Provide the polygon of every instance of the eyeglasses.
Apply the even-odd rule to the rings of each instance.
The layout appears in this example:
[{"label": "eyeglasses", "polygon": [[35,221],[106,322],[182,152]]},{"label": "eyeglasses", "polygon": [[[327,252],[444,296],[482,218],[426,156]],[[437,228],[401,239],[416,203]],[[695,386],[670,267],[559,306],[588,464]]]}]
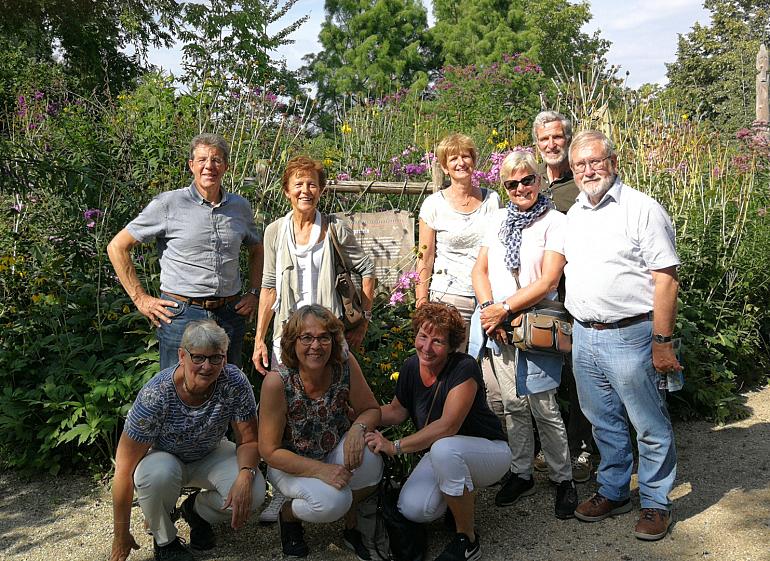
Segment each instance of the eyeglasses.
[{"label": "eyeglasses", "polygon": [[226,357],[226,355],[222,354],[205,355],[203,354],[192,354],[189,350],[185,348],[185,350],[190,357],[193,364],[199,365],[203,364],[207,359],[212,366],[216,366],[222,364]]},{"label": "eyeglasses", "polygon": [[318,341],[321,345],[325,346],[331,344],[332,340],[332,335],[328,333],[324,333],[318,336],[314,336],[309,334],[304,334],[298,337],[298,339],[302,345],[306,346],[310,346],[314,341]]},{"label": "eyeglasses", "polygon": [[209,161],[213,166],[217,167],[221,166],[225,163],[223,159],[219,157],[212,157],[210,158],[197,158],[193,160],[195,164],[201,166],[205,166]]},{"label": "eyeglasses", "polygon": [[537,178],[537,174],[532,174],[526,176],[519,180],[512,179],[503,182],[504,187],[508,190],[513,190],[517,188],[520,184],[524,186],[532,186],[535,182]]},{"label": "eyeglasses", "polygon": [[603,170],[605,166],[605,161],[612,157],[607,155],[606,157],[599,159],[596,158],[573,163],[572,168],[575,172],[582,173],[586,170],[588,166],[595,171]]}]

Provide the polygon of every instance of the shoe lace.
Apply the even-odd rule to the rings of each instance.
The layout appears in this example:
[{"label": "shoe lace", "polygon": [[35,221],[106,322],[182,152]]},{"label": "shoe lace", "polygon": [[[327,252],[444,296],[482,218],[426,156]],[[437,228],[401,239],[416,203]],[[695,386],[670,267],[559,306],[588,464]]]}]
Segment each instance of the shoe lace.
[{"label": "shoe lace", "polygon": [[650,522],[654,521],[658,514],[657,510],[652,508],[642,508],[641,511],[641,518],[645,520]]},{"label": "shoe lace", "polygon": [[598,493],[595,493],[589,500],[590,500],[590,502],[593,506],[597,506],[603,503],[607,500],[604,496]]}]

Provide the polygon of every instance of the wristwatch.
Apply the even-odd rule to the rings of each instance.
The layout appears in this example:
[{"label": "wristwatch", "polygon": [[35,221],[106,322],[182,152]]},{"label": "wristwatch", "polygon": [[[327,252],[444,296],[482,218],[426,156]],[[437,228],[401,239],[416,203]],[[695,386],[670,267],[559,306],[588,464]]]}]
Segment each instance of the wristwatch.
[{"label": "wristwatch", "polygon": [[505,300],[501,303],[503,308],[507,313],[509,313],[511,312],[511,308],[507,302]]},{"label": "wristwatch", "polygon": [[250,467],[246,466],[241,468],[241,471],[247,470],[251,475],[252,477],[252,481],[256,477],[257,473],[257,469]]},{"label": "wristwatch", "polygon": [[258,298],[260,289],[256,288],[252,288],[248,290],[248,294],[252,294]]},{"label": "wristwatch", "polygon": [[671,342],[674,338],[671,336],[665,336],[661,334],[654,334],[653,337],[653,341],[660,344],[665,343]]},{"label": "wristwatch", "polygon": [[363,313],[364,318],[368,321],[371,321],[372,317],[372,311],[370,310],[364,310]]},{"label": "wristwatch", "polygon": [[402,455],[402,452],[400,439],[398,439],[393,442],[395,451],[395,454],[398,456]]}]

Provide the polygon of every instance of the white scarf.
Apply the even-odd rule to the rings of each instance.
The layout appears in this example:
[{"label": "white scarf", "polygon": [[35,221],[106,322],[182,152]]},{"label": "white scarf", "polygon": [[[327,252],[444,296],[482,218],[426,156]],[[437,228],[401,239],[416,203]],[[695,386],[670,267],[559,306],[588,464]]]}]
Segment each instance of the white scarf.
[{"label": "white scarf", "polygon": [[294,237],[293,224],[292,218],[295,211],[291,210],[283,219],[283,223],[276,248],[276,275],[282,276],[276,280],[276,300],[271,309],[275,312],[279,310],[281,301],[283,265],[282,259],[284,243],[288,244],[289,252],[297,258],[303,257],[317,244],[320,239],[322,226],[322,215],[317,209],[315,212],[315,217],[309,238],[310,242],[302,252],[298,251]]}]

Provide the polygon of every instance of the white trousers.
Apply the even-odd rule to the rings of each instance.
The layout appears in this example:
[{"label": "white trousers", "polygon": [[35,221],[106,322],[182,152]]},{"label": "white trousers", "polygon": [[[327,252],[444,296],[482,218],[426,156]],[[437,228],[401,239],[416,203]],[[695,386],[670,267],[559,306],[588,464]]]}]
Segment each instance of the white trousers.
[{"label": "white trousers", "polygon": [[[223,439],[215,450],[200,460],[184,464],[178,457],[166,452],[151,449],[139,463],[134,474],[134,483],[139,504],[155,540],[160,547],[166,545],[176,538],[177,530],[170,516],[175,507],[183,487],[199,487],[203,490],[196,497],[194,509],[203,519],[212,524],[228,521],[232,518],[232,510],[222,508],[232,486],[239,473],[235,443]],[[252,484],[252,512],[256,511],[264,501],[266,486],[263,476],[258,472]]]},{"label": "white trousers", "polygon": [[505,474],[511,463],[511,452],[506,442],[501,440],[494,441],[484,438],[457,435],[440,439],[433,444],[414,469],[400,492],[398,504],[399,511],[408,519],[420,523],[433,521],[443,515],[447,507],[444,494],[451,496],[461,496],[466,488],[470,491],[494,484]]},{"label": "white trousers", "polygon": [[[381,457],[365,447],[362,464],[355,470],[347,486],[338,489],[317,478],[296,476],[268,466],[268,480],[286,497],[292,500],[291,506],[293,515],[301,520],[313,523],[326,523],[335,521],[343,517],[352,506],[352,491],[361,489],[378,484],[382,476],[383,464]],[[344,443],[348,433],[346,433],[335,448],[323,459],[323,463],[344,465]]]},{"label": "white trousers", "polygon": [[536,422],[544,456],[549,468],[549,478],[557,483],[572,479],[572,471],[566,431],[556,398],[556,389],[518,397],[516,390],[516,362],[514,349],[503,345],[501,357],[492,355],[491,360],[500,386],[509,444],[512,454],[511,472],[521,475],[531,475],[534,452],[534,437],[532,423],[532,416]]}]

